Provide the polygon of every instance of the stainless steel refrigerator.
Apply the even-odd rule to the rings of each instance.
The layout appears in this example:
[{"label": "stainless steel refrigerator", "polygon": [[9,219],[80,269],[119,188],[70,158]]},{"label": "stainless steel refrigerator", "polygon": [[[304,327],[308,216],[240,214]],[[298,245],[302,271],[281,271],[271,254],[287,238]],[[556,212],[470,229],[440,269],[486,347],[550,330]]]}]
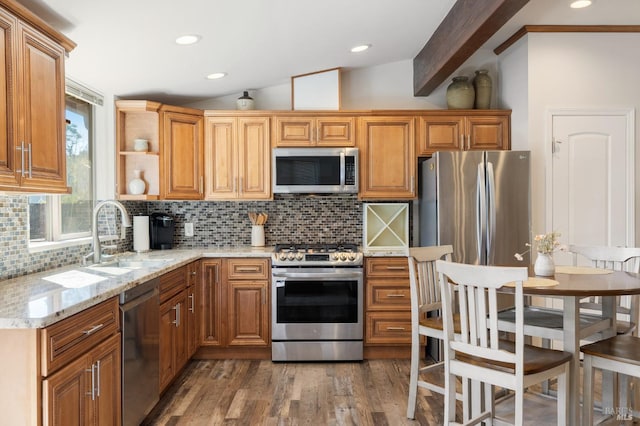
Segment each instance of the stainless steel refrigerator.
[{"label": "stainless steel refrigerator", "polygon": [[453,244],[453,260],[460,263],[508,266],[527,266],[530,262],[530,253],[523,254],[523,261],[518,261],[513,255],[527,250],[526,245],[530,240],[530,151],[462,151],[458,152],[438,152],[421,164],[421,174],[419,206],[419,246]]}]

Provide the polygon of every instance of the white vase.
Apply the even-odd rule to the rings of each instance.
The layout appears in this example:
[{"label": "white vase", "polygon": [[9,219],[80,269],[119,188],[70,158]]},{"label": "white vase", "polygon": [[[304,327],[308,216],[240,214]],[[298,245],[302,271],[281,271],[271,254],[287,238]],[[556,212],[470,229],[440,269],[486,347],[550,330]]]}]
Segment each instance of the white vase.
[{"label": "white vase", "polygon": [[555,265],[553,259],[552,254],[548,253],[538,253],[536,260],[534,264],[534,271],[535,275],[540,276],[553,276],[555,272]]},{"label": "white vase", "polygon": [[128,186],[129,194],[136,195],[144,194],[146,189],[146,184],[142,177],[142,170],[133,170],[134,175],[134,179],[128,182]]}]

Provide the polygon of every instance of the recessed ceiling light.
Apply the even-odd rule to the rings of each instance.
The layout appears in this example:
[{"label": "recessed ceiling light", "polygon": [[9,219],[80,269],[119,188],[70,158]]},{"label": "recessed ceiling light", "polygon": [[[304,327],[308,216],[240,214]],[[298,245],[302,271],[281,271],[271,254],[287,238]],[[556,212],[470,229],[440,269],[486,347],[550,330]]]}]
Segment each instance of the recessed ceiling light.
[{"label": "recessed ceiling light", "polygon": [[361,45],[353,47],[351,50],[352,53],[357,53],[362,52],[370,48],[371,46],[371,44],[363,44],[365,45]]},{"label": "recessed ceiling light", "polygon": [[575,9],[584,8],[589,6],[593,3],[592,2],[591,0],[575,0],[570,3],[570,7]]},{"label": "recessed ceiling light", "polygon": [[213,73],[206,76],[206,78],[211,80],[218,79],[225,77],[228,74],[224,72],[215,72],[217,73]]},{"label": "recessed ceiling light", "polygon": [[201,36],[193,34],[187,34],[189,35],[184,35],[177,38],[176,38],[175,42],[180,45],[188,45],[196,43],[201,39]]}]

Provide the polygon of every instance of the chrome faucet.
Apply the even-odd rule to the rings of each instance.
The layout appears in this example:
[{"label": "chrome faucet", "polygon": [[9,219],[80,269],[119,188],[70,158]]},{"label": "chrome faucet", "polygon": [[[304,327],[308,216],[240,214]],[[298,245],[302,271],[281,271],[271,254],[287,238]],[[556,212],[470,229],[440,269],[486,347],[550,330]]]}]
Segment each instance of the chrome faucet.
[{"label": "chrome faucet", "polygon": [[93,209],[92,228],[92,233],[93,241],[92,245],[93,253],[93,262],[96,264],[100,263],[102,259],[102,249],[98,233],[98,224],[97,226],[99,210],[106,205],[112,205],[120,210],[121,216],[121,226],[126,227],[131,227],[131,222],[128,213],[125,208],[120,202],[113,200],[106,200],[98,203]]}]

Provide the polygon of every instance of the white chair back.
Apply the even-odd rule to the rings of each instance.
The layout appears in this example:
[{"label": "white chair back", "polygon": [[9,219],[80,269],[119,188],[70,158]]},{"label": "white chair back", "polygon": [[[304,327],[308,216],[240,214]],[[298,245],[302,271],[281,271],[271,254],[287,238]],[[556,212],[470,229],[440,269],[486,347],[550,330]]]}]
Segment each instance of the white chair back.
[{"label": "white chair back", "polygon": [[[573,263],[575,267],[580,263],[581,257],[585,258],[593,267],[638,273],[640,272],[640,248],[628,247],[588,246],[570,245],[569,250],[573,255]],[[617,297],[617,311],[619,320],[637,323],[638,319],[638,309],[637,297],[628,295]],[[601,297],[591,297],[582,300],[580,305],[582,309],[597,311],[601,311],[602,307]]]},{"label": "white chair back", "polygon": [[[523,374],[523,347],[524,343],[523,324],[523,283],[528,277],[527,267],[502,267],[469,265],[437,260],[436,267],[438,271],[443,300],[443,311],[445,330],[445,361],[455,359],[460,354],[464,354],[515,364],[516,376]],[[515,284],[516,329],[515,351],[511,352],[501,349],[499,343],[497,289],[511,282]],[[454,337],[452,309],[448,308],[453,301],[453,286],[449,281],[453,282],[457,286],[458,300],[456,305],[460,316],[461,335],[458,342]]]}]

